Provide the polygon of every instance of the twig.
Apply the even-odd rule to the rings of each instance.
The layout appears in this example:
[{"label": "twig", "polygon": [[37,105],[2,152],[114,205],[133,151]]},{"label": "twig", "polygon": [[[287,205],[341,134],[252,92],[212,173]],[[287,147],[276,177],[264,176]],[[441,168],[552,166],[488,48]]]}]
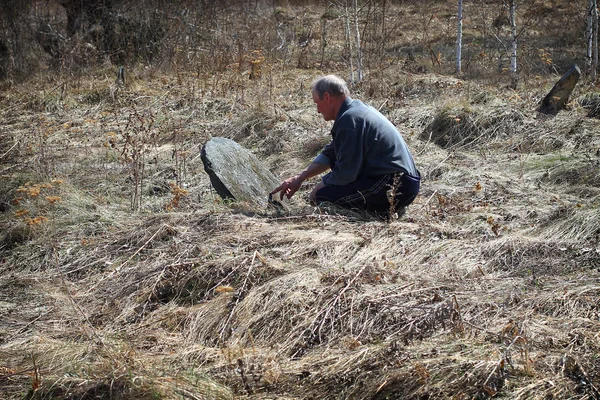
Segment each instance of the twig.
[{"label": "twig", "polygon": [[424,204],[423,204],[419,210],[420,211],[424,209],[435,195],[438,193],[436,189]]},{"label": "twig", "polygon": [[40,388],[41,384],[40,372],[35,360],[35,358],[33,354],[29,355],[31,356],[33,367],[33,376],[32,389],[35,391]]},{"label": "twig", "polygon": [[300,122],[298,119],[292,116],[285,110],[280,106],[278,104],[274,104],[277,109],[288,117],[291,121],[296,122]]},{"label": "twig", "polygon": [[503,368],[508,354],[508,352],[513,345],[520,339],[524,340],[523,336],[517,335],[505,350],[500,360],[495,366],[484,382],[482,386],[486,388],[487,384],[494,374],[497,371],[498,367]]},{"label": "twig", "polygon": [[454,156],[454,152],[452,150],[449,155],[440,162],[431,169],[432,170],[434,170],[442,165],[449,159]]},{"label": "twig", "polygon": [[[154,102],[147,106],[144,110],[148,110],[150,109],[156,104],[168,95],[171,91],[172,90],[169,90],[164,93],[164,94],[157,98]],[[149,96],[139,96],[138,99],[142,97],[151,97]]]},{"label": "twig", "polygon": [[0,171],[2,173],[3,173],[20,165],[21,164],[16,164],[18,165],[12,165],[5,168]]},{"label": "twig", "polygon": [[233,270],[231,270],[226,276],[213,286],[206,292],[205,297],[211,292],[221,285],[234,273],[240,268],[242,264],[241,264],[231,269]]},{"label": "twig", "polygon": [[[411,291],[385,296],[378,298],[371,299],[370,302],[374,302],[391,298],[399,297],[412,294],[443,288],[443,286],[435,286],[433,287],[417,289]],[[415,284],[415,282],[408,284],[398,289],[399,290],[401,290],[409,287]]]},{"label": "twig", "polygon": [[43,317],[51,313],[51,312],[55,310],[53,309],[48,312],[43,314],[41,314],[32,320],[22,327],[15,333],[12,336],[5,340],[6,343],[10,342],[23,332],[30,326],[36,322]]},{"label": "twig", "polygon": [[[364,322],[363,327],[360,332],[356,335],[355,339],[358,340],[362,335],[367,328],[368,324],[367,325],[368,320],[368,316],[370,315],[371,306],[372,306],[370,302],[369,304],[368,302],[366,311],[364,313],[365,317],[365,321]],[[371,320],[371,325],[370,323],[371,327],[373,323],[373,320]]]},{"label": "twig", "polygon": [[457,311],[459,324],[458,323],[460,333],[464,333],[465,329],[464,327],[463,320],[460,307],[458,303],[458,301],[456,295],[453,295],[453,300],[455,307],[455,309],[456,313]]},{"label": "twig", "polygon": [[525,371],[531,374],[531,369],[527,347],[527,342],[526,337],[523,333],[523,329],[522,327],[520,334],[515,336],[511,342],[504,351],[500,360],[495,366],[494,368],[482,385],[483,388],[486,388],[489,381],[499,368],[504,368],[505,363],[508,359],[508,354],[511,347],[519,341],[521,341],[525,347],[524,351],[525,365]]},{"label": "twig", "polygon": [[[317,331],[319,332],[319,338],[320,336],[321,330],[326,320],[330,313],[346,291],[347,291],[363,272],[367,266],[366,263],[358,272],[348,284],[340,291],[336,297],[330,304],[326,309],[318,328],[313,333]],[[315,318],[315,323],[318,317],[324,311],[321,311]]]},{"label": "twig", "polygon": [[[321,323],[319,325],[319,329],[323,324],[327,315],[339,300],[342,296],[356,280],[364,270],[366,268],[366,264],[355,276],[340,292],[327,308],[325,308],[318,312],[317,314],[308,325],[308,327],[313,335],[317,329],[311,329],[315,324],[320,316],[325,313]],[[305,331],[307,330],[303,330],[301,334],[295,337],[295,338],[290,344],[293,348],[302,338]],[[361,331],[357,336],[357,338],[360,337],[363,331]],[[293,332],[289,335],[292,336]],[[284,349],[282,346],[282,351]],[[370,307],[370,304],[367,306]]]},{"label": "twig", "polygon": [[501,335],[495,332],[489,330],[485,328],[479,326],[467,321],[463,321],[463,323],[473,328],[491,335],[494,335],[500,338],[501,336]]},{"label": "twig", "polygon": [[142,246],[126,260],[120,265],[113,270],[105,279],[107,279],[111,277],[115,274],[119,272],[119,270],[148,245],[162,230],[162,229],[168,225],[164,224],[142,245]]},{"label": "twig", "polygon": [[387,385],[389,381],[386,379],[377,389],[375,392],[375,394],[377,394]]},{"label": "twig", "polygon": [[350,336],[353,336],[353,312],[355,296],[352,296],[350,307]]},{"label": "twig", "polygon": [[387,103],[389,99],[385,99],[381,105],[376,109],[381,112],[381,110]]},{"label": "twig", "polygon": [[17,139],[11,148],[4,153],[4,154],[0,156],[0,159],[2,159],[11,152],[14,147],[16,147],[19,142]]},{"label": "twig", "polygon": [[61,269],[59,264],[58,257],[56,249],[56,244],[54,244],[53,249],[56,267],[59,271],[62,285],[67,296],[71,302],[73,306],[83,317],[85,321],[91,330],[92,334],[106,350],[109,356],[116,365],[118,365],[117,358],[113,355],[112,350],[104,341],[99,335],[92,324],[87,315],[75,300],[70,292],[68,287],[63,273]]},{"label": "twig", "polygon": [[167,266],[165,266],[156,279],[153,286],[152,285],[152,289],[149,294],[146,301],[147,303],[151,301],[151,298],[155,291],[161,279],[169,266],[168,264]]},{"label": "twig", "polygon": [[430,131],[430,133],[427,141],[423,147],[423,148],[416,156],[418,157],[425,153],[433,135],[433,131]]},{"label": "twig", "polygon": [[252,391],[248,384],[245,372],[243,360],[240,357],[237,361],[238,365],[238,369],[237,369],[241,377],[242,382],[247,394],[252,394]]},{"label": "twig", "polygon": [[220,333],[219,337],[223,340],[223,335],[228,326],[230,322],[234,312],[239,302],[244,291],[250,275],[253,268],[254,262],[259,252],[255,250],[249,268],[242,286],[238,295],[235,303],[231,309],[229,313],[228,317]]},{"label": "twig", "polygon": [[484,271],[483,270],[479,264],[477,267],[480,272],[482,275],[483,276],[485,276],[486,275]]},{"label": "twig", "polygon": [[312,219],[316,220],[327,219],[333,219],[344,220],[348,217],[337,215],[322,214],[318,215],[310,214],[311,215],[297,216],[277,217],[268,219],[269,222],[286,221],[302,220],[306,219],[310,220]]},{"label": "twig", "polygon": [[33,373],[35,369],[31,368],[27,368],[19,371],[7,373],[4,373],[0,372],[0,377],[7,378],[9,378],[15,376],[23,375],[30,376],[32,371]]}]

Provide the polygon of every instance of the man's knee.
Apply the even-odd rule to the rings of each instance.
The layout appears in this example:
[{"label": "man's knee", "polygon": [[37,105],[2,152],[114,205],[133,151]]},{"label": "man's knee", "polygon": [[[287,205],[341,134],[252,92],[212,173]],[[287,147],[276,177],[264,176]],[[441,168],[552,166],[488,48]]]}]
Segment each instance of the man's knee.
[{"label": "man's knee", "polygon": [[317,205],[323,202],[333,202],[333,201],[330,194],[331,190],[327,187],[323,187],[313,191],[310,196],[311,204],[316,205]]}]

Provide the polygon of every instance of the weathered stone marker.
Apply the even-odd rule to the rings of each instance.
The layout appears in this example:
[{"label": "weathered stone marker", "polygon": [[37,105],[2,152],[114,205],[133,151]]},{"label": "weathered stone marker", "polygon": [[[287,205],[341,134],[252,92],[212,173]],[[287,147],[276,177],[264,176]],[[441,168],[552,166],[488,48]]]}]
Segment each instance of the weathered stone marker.
[{"label": "weathered stone marker", "polygon": [[580,77],[581,72],[578,66],[575,63],[561,78],[543,100],[538,110],[540,113],[552,115],[556,115],[560,110],[565,108],[569,98]]},{"label": "weathered stone marker", "polygon": [[208,174],[212,185],[218,194],[225,199],[234,199],[240,201],[246,201],[266,208],[269,203],[269,193],[280,184],[273,174],[267,169],[255,155],[231,139],[216,137],[210,140],[202,147],[201,156],[205,170]]}]

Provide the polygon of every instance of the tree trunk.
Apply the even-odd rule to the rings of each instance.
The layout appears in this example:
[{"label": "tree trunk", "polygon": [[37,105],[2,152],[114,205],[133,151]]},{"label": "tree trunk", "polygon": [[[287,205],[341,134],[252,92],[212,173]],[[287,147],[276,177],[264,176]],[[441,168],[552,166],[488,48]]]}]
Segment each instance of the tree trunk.
[{"label": "tree trunk", "polygon": [[597,0],[592,0],[593,4],[592,11],[593,15],[592,50],[592,71],[591,78],[594,83],[597,77],[598,61],[598,15]]},{"label": "tree trunk", "polygon": [[379,54],[380,57],[383,57],[385,53],[385,49],[386,27],[386,0],[383,0],[382,5],[381,29],[381,38],[383,39],[381,42]]},{"label": "tree trunk", "polygon": [[322,17],[321,22],[322,26],[321,27],[321,50],[320,63],[320,67],[322,70],[324,63],[325,51],[328,43],[327,40],[327,19]]},{"label": "tree trunk", "polygon": [[516,90],[517,86],[517,38],[516,15],[516,0],[510,0],[510,20],[512,41],[510,69],[511,79],[511,88]]},{"label": "tree trunk", "polygon": [[346,38],[347,44],[348,56],[350,71],[350,80],[351,84],[354,84],[354,78],[353,59],[352,48],[350,28],[350,20],[349,11],[347,7],[345,9],[346,13],[345,14],[345,22]]},{"label": "tree trunk", "polygon": [[463,0],[458,0],[457,25],[457,31],[456,54],[456,74],[459,75],[462,73],[462,40],[463,18]]},{"label": "tree trunk", "polygon": [[594,25],[593,16],[593,11],[595,0],[589,0],[588,3],[587,17],[586,26],[586,72],[588,76],[592,77],[592,71],[593,49],[593,30]]},{"label": "tree trunk", "polygon": [[359,29],[358,16],[358,7],[357,0],[353,0],[353,11],[354,17],[355,33],[357,60],[357,82],[361,82],[363,77],[362,62],[362,57],[361,42]]}]

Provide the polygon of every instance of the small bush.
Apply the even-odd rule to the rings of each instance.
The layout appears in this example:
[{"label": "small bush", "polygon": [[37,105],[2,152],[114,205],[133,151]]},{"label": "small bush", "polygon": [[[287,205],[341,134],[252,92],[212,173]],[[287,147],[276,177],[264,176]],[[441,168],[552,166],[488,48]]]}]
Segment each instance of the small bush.
[{"label": "small bush", "polygon": [[600,116],[600,93],[587,93],[579,98],[577,101],[581,107],[588,111],[588,117],[599,118]]},{"label": "small bush", "polygon": [[0,240],[0,249],[10,250],[29,240],[32,235],[32,231],[31,227],[25,224],[19,223],[9,228],[8,228]]},{"label": "small bush", "polygon": [[421,139],[426,140],[430,140],[436,144],[443,148],[449,148],[462,145],[470,144],[478,135],[479,129],[473,122],[472,112],[466,108],[454,110],[450,109],[444,109],[439,112],[429,126],[427,126],[421,135]]}]

